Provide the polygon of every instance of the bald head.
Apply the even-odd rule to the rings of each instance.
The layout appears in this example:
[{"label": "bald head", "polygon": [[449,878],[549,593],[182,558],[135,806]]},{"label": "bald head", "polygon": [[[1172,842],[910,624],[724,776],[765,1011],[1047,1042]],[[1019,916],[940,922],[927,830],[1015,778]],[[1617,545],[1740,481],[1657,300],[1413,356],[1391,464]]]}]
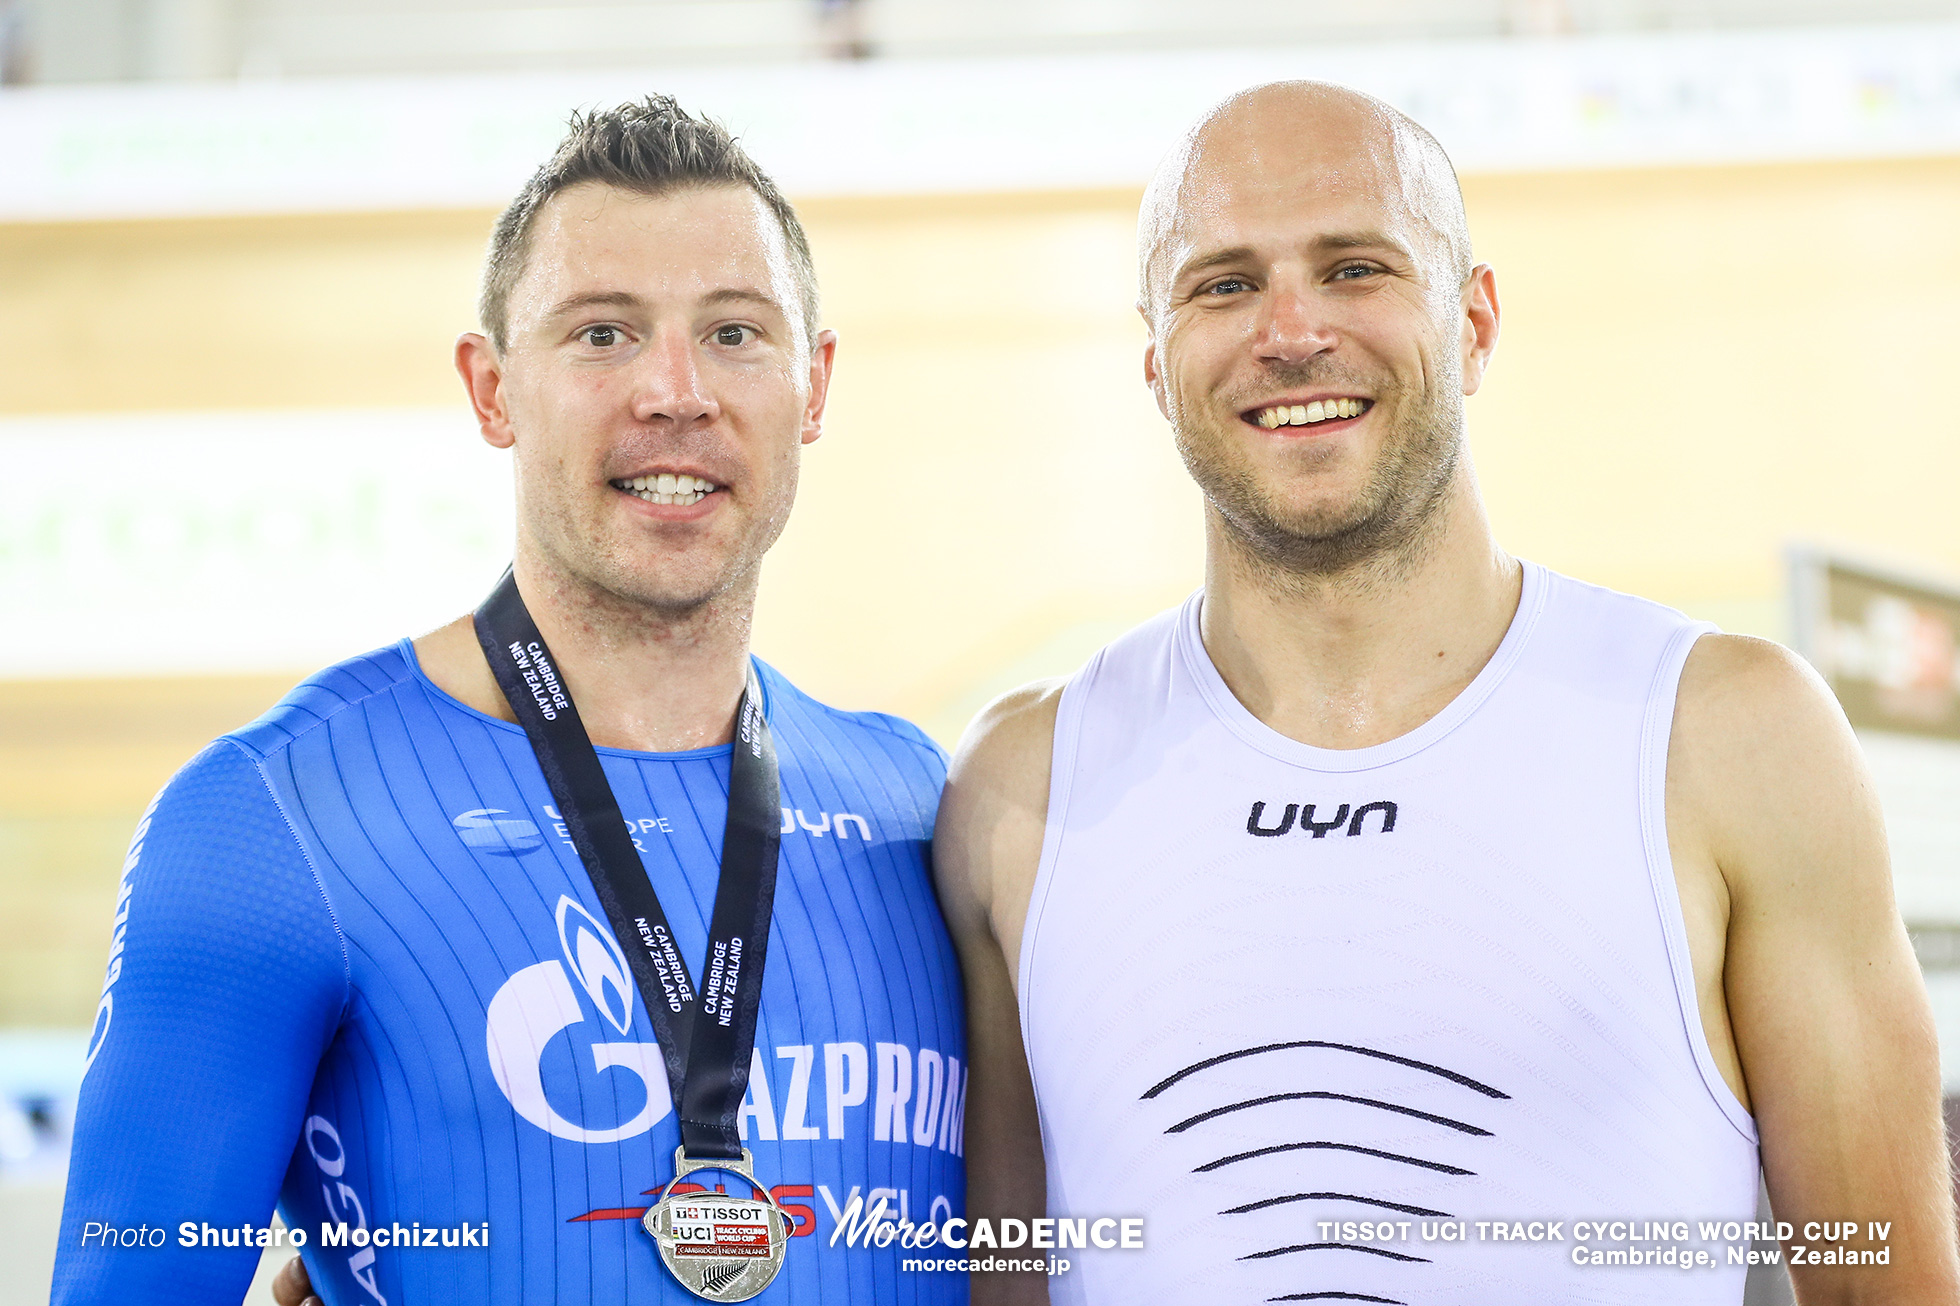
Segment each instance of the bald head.
[{"label": "bald head", "polygon": [[1454,292],[1471,273],[1471,248],[1460,186],[1447,156],[1433,136],[1407,116],[1374,97],[1326,82],[1296,81],[1267,84],[1232,96],[1209,111],[1164,159],[1145,194],[1139,224],[1140,296],[1146,314],[1152,314],[1189,258],[1204,257],[1207,238],[1227,209],[1285,209],[1290,198],[1314,194],[1377,208],[1390,236],[1406,238],[1434,286]]}]

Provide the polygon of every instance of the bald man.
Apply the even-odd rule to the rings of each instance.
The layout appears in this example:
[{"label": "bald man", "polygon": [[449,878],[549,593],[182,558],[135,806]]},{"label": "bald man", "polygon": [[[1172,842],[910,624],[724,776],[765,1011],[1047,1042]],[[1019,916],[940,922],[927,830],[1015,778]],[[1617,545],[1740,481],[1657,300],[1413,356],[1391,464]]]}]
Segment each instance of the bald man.
[{"label": "bald man", "polygon": [[[1149,187],[1140,227],[1144,373],[1206,504],[1204,590],[1110,645],[1067,682],[1030,685],[990,706],[962,745],[939,813],[936,871],[969,989],[969,1209],[1060,1218],[1058,1298],[1080,1302],[1739,1303],[1748,1233],[1701,1223],[1752,1219],[1761,1160],[1803,1302],[1951,1303],[1959,1292],[1930,1009],[1893,900],[1880,815],[1855,739],[1823,684],[1791,653],[1514,559],[1493,540],[1463,438],[1464,398],[1477,392],[1500,334],[1495,275],[1472,261],[1461,197],[1446,157],[1424,130],[1378,101],[1329,85],[1287,82],[1234,96],[1196,125]],[[1075,1249],[1077,1219],[1144,1215],[1143,1249]],[[1039,1299],[1040,1282],[983,1279],[975,1300]]]}]

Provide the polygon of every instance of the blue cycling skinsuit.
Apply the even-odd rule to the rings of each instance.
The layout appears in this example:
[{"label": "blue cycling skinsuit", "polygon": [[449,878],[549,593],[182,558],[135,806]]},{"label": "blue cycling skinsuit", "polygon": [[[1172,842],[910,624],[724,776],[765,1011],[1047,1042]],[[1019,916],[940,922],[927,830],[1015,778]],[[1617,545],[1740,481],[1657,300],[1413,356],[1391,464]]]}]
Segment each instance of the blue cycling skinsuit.
[{"label": "blue cycling skinsuit", "polygon": [[[211,744],[171,780],[142,820],[121,874],[112,953],[81,1094],[55,1277],[55,1303],[237,1303],[253,1275],[275,1200],[328,1304],[693,1302],[665,1270],[639,1218],[672,1176],[678,1129],[653,1028],[523,731],[453,700],[425,677],[406,641],[316,674],[260,720]],[[963,1215],[964,1047],[957,966],[929,883],[928,842],[945,767],[943,752],[916,728],[892,717],[825,708],[756,662],[781,769],[782,850],[754,1055],[739,1122],[757,1174],[797,1223],[785,1268],[759,1303],[964,1303],[965,1276],[902,1267],[916,1251],[851,1244],[852,1200],[915,1223]],[[673,754],[597,751],[689,966],[699,974],[718,877],[731,761],[728,746]]]}]

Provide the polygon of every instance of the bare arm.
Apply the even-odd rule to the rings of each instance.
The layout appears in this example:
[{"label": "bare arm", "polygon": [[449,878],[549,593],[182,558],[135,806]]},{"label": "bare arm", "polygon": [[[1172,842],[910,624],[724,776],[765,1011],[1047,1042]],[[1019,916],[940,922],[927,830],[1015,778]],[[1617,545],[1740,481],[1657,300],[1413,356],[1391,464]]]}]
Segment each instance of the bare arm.
[{"label": "bare arm", "polygon": [[[970,1070],[965,1128],[969,1218],[1039,1217],[1045,1209],[1045,1173],[1035,1099],[1019,1025],[1014,966],[1042,844],[1058,686],[1035,685],[998,699],[975,720],[955,757],[939,811],[934,840],[934,864],[939,896],[964,973]],[[972,1294],[976,1306],[1041,1306],[1048,1300],[1045,1275],[975,1275]]]},{"label": "bare arm", "polygon": [[1803,1305],[1950,1303],[1960,1299],[1953,1207],[1941,1116],[1937,1041],[1926,992],[1895,903],[1881,814],[1859,746],[1827,688],[1797,657],[1775,645],[1736,636],[1700,640],[1684,671],[1668,768],[1668,827],[1685,890],[1701,868],[1726,912],[1726,929],[1710,931],[1706,946],[1724,949],[1720,973],[1732,1049],[1719,1046],[1719,1022],[1709,1022],[1718,1060],[1739,1067],[1743,1091],[1758,1121],[1767,1183],[1777,1218],[1795,1225],[1794,1242],[1819,1246],[1818,1221],[1890,1222],[1889,1236],[1853,1239],[1848,1248],[1892,1246],[1889,1266],[1792,1266],[1793,1281]]}]

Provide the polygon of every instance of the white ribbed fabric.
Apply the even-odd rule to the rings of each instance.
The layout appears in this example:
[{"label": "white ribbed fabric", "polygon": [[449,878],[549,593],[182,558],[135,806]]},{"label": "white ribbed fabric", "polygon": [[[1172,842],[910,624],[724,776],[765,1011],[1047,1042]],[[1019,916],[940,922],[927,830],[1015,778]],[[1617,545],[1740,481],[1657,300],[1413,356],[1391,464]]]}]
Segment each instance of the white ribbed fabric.
[{"label": "white ribbed fabric", "polygon": [[[1592,1302],[1739,1303],[1744,1269],[1718,1268],[1575,1266],[1573,1250],[1630,1244],[1577,1236],[1577,1220],[1670,1221],[1728,1220],[1753,1218],[1758,1161],[1753,1122],[1714,1069],[1702,1031],[1665,833],[1663,780],[1676,683],[1700,626],[1671,610],[1525,565],[1519,612],[1489,665],[1445,711],[1404,737],[1360,750],[1304,746],[1263,726],[1229,692],[1201,645],[1198,596],[1104,648],[1068,685],[1059,707],[1047,833],[1020,960],[1022,1019],[1046,1140],[1051,1215],[1147,1217],[1144,1251],[1064,1252],[1078,1267],[1055,1284],[1057,1300],[1110,1305],[1318,1300],[1473,1306]],[[1560,1242],[1478,1241],[1477,1221],[1563,1221]],[[1320,1222],[1409,1221],[1407,1241],[1367,1241]],[[1469,1241],[1423,1241],[1422,1229],[1468,1221]]]}]

